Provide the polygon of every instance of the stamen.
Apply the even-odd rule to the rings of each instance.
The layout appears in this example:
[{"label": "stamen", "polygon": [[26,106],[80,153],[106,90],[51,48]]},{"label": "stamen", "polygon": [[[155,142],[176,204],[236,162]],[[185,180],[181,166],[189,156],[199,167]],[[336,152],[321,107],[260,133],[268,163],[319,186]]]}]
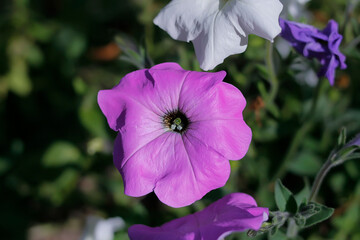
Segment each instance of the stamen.
[{"label": "stamen", "polygon": [[175,132],[182,133],[186,130],[190,123],[190,122],[186,115],[180,111],[178,110],[173,110],[175,111],[168,112],[163,118],[163,122],[164,126],[168,128],[170,130]]}]

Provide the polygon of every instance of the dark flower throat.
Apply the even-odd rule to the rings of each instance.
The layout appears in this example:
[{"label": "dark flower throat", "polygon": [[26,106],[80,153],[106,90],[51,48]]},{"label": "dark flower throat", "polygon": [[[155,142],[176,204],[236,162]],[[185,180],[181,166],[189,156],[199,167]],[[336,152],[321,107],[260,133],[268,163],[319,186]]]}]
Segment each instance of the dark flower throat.
[{"label": "dark flower throat", "polygon": [[163,124],[170,130],[179,133],[183,133],[188,127],[190,123],[189,120],[186,115],[179,110],[173,110],[175,111],[168,112],[163,118]]}]

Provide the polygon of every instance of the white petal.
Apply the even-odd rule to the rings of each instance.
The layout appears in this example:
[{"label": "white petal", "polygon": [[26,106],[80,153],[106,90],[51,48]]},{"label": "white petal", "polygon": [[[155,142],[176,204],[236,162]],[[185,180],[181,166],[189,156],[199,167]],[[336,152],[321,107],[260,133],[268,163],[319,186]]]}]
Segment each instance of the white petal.
[{"label": "white petal", "polygon": [[283,10],[280,16],[284,18],[288,18],[290,16],[296,20],[296,19],[303,18],[307,19],[311,16],[308,15],[310,15],[308,11],[307,12],[304,5],[310,0],[280,0],[282,3],[284,7],[283,6]]},{"label": "white petal", "polygon": [[245,51],[247,46],[247,37],[241,36],[245,32],[237,25],[232,24],[232,16],[228,16],[222,11],[213,14],[211,17],[207,18],[204,24],[205,28],[196,39],[192,40],[195,48],[196,55],[200,64],[200,67],[204,70],[210,70],[217,66],[218,64],[222,63],[224,59],[230,55],[241,53]]},{"label": "white petal", "polygon": [[188,42],[196,38],[203,29],[203,23],[207,17],[215,12],[219,9],[219,0],[173,0],[164,8],[160,12],[154,20],[154,23],[164,30],[173,38],[179,40]]},{"label": "white petal", "polygon": [[172,38],[185,41],[193,41],[196,55],[200,63],[200,67],[204,70],[210,70],[222,63],[224,59],[230,55],[245,52],[247,45],[247,38],[248,34],[254,34],[272,41],[281,31],[278,20],[283,5],[277,0],[177,0],[172,0],[159,14],[153,22],[169,33]]},{"label": "white petal", "polygon": [[269,215],[265,212],[263,212],[263,222],[267,221],[269,219]]},{"label": "white petal", "polygon": [[254,34],[271,41],[281,32],[281,28],[279,24],[279,16],[282,10],[282,3],[278,0],[236,0],[232,2],[232,6],[226,6],[226,10],[225,8],[224,11],[229,11],[230,16],[230,12],[238,17],[238,22],[241,27],[245,32],[247,34]]},{"label": "white petal", "polygon": [[122,218],[118,217],[113,217],[115,218],[111,218],[104,220],[100,220],[95,227],[94,232],[94,239],[97,240],[113,240],[114,236],[114,233],[119,230],[125,226],[125,224]]}]

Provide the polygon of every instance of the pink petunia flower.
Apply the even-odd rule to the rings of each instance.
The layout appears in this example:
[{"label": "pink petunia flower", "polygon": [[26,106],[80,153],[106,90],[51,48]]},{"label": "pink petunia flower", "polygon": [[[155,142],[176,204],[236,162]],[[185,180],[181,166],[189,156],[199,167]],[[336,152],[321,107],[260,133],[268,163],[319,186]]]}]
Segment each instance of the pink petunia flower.
[{"label": "pink petunia flower", "polygon": [[259,230],[263,222],[267,220],[269,212],[267,208],[258,207],[254,199],[250,196],[243,193],[234,193],[228,195],[221,199],[213,203],[201,211],[169,222],[159,227],[152,228],[144,225],[134,225],[129,228],[128,233],[131,240],[210,240],[219,240],[224,238],[234,232],[244,231],[248,229]]},{"label": "pink petunia flower", "polygon": [[176,63],[163,63],[150,68],[133,72],[125,76],[117,86],[110,90],[101,90],[98,95],[98,103],[112,129],[119,132],[115,142],[114,153],[114,163],[121,173],[123,178],[126,195],[137,197],[145,195],[153,191],[163,203],[173,207],[182,207],[202,198],[209,191],[223,186],[229,177],[230,171],[229,159],[234,160],[241,159],[247,152],[251,139],[251,131],[243,119],[242,112],[246,104],[244,97],[238,89],[233,86],[222,81],[226,74],[224,71],[213,73],[187,71],[183,69]]}]

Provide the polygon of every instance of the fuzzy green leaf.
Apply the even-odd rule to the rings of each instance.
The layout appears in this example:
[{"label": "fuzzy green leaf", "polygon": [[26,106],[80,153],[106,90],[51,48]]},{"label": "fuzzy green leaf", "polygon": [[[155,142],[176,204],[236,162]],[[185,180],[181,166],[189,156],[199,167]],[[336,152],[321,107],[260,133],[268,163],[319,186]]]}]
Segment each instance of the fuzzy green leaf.
[{"label": "fuzzy green leaf", "polygon": [[327,207],[318,203],[310,203],[313,204],[316,206],[316,210],[320,210],[317,213],[310,217],[306,219],[306,224],[305,222],[304,228],[309,227],[326,220],[327,219],[333,215],[334,209],[332,208]]},{"label": "fuzzy green leaf", "polygon": [[276,204],[280,211],[287,211],[292,213],[296,213],[298,209],[298,206],[296,201],[293,195],[290,190],[287,189],[282,183],[280,179],[279,178],[276,182],[275,187],[275,198]]}]

